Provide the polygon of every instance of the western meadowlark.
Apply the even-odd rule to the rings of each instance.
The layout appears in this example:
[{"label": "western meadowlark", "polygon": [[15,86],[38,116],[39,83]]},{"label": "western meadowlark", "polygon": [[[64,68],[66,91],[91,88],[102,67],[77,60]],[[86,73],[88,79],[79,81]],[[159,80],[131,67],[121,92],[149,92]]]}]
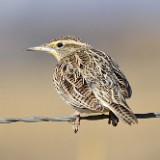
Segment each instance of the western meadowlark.
[{"label": "western meadowlark", "polygon": [[95,49],[90,45],[81,41],[79,38],[68,36],[64,36],[47,43],[40,46],[29,48],[26,50],[33,51],[44,51],[49,53],[55,57],[59,61],[54,70],[53,79],[54,85],[58,93],[64,101],[77,111],[74,114],[76,118],[75,122],[73,122],[73,129],[75,133],[78,131],[78,126],[80,123],[80,113],[93,113],[98,112],[100,113],[109,112],[109,119],[108,123],[114,126],[118,125],[119,119],[129,125],[133,124],[138,123],[137,119],[127,104],[126,99],[131,97],[132,91],[130,85],[125,76],[118,65],[115,60],[105,53],[99,50]]}]

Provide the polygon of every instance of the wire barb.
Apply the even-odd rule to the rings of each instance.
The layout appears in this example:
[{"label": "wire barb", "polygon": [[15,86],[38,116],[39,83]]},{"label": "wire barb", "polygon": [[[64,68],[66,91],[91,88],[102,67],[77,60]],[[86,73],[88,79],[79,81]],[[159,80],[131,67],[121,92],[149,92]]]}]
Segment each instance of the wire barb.
[{"label": "wire barb", "polygon": [[[27,123],[36,122],[50,122],[48,121],[57,122],[63,122],[65,121],[70,122],[75,120],[77,118],[72,115],[68,115],[70,116],[56,117],[34,117],[18,118],[0,118],[0,124],[8,123],[19,122],[29,122]],[[99,115],[95,115],[83,116],[79,118],[82,120],[97,120],[108,119],[109,117],[109,115],[101,114],[97,114]],[[160,113],[156,112],[154,113],[149,113],[139,114],[135,114],[137,118],[137,119],[141,119],[156,118],[160,118]]]}]

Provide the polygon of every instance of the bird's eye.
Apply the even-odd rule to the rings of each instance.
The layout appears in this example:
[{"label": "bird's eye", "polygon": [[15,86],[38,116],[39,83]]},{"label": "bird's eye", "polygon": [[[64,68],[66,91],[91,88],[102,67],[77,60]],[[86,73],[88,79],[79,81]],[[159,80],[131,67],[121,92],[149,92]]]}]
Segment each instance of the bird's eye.
[{"label": "bird's eye", "polygon": [[60,41],[58,44],[57,42],[57,47],[61,48],[63,45],[62,41],[61,43]]}]

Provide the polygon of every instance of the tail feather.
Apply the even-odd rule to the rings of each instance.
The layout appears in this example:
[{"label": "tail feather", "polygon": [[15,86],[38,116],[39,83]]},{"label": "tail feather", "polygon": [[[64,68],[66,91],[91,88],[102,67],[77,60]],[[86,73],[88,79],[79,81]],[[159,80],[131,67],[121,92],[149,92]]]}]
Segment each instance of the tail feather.
[{"label": "tail feather", "polygon": [[111,106],[110,110],[122,121],[127,124],[130,125],[138,123],[138,121],[136,117],[129,107],[127,107],[129,106],[125,107],[119,104],[112,103]]}]

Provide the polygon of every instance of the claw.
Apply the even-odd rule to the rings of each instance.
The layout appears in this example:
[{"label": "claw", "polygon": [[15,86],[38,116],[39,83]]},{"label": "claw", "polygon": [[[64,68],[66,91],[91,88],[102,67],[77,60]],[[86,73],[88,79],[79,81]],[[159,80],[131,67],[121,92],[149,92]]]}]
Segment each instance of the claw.
[{"label": "claw", "polygon": [[119,121],[118,117],[111,111],[109,113],[109,117],[108,124],[111,124],[111,122],[113,126],[117,126],[117,125]]},{"label": "claw", "polygon": [[72,122],[72,128],[75,134],[76,133],[78,132],[78,127],[80,124],[80,113],[77,111],[76,111],[73,116],[75,116],[76,120],[75,118],[75,121]]}]

